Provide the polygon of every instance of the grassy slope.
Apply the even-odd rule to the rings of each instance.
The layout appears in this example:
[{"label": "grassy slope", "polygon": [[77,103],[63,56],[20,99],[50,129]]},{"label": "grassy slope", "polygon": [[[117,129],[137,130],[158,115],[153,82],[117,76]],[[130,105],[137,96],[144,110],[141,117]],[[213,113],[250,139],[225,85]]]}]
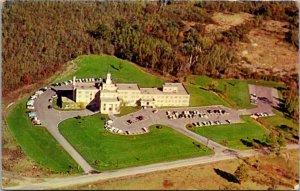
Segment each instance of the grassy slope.
[{"label": "grassy slope", "polygon": [[274,110],[275,116],[271,116],[262,118],[261,119],[266,121],[273,125],[274,127],[278,127],[282,125],[285,125],[294,129],[298,129],[298,127],[299,125],[295,123],[290,119],[288,119],[285,117],[284,117],[283,113],[280,112],[276,110]]},{"label": "grassy slope", "polygon": [[[163,81],[157,77],[144,72],[132,63],[125,60],[122,60],[113,56],[105,55],[83,55],[85,56],[80,56],[74,61],[77,63],[78,69],[75,73],[67,76],[62,80],[72,79],[72,76],[75,75],[79,78],[90,77],[100,77],[105,78],[107,71],[111,72],[112,76],[117,82],[122,83],[126,82],[129,83],[137,83],[141,87],[160,87],[163,85]],[[216,105],[220,104],[229,106],[228,104],[214,93],[191,86],[186,86],[191,95],[191,106],[195,106]]]},{"label": "grassy slope", "polygon": [[248,147],[243,144],[240,140],[241,139],[247,140],[248,137],[252,142],[252,139],[256,139],[261,140],[266,132],[266,129],[265,129],[261,126],[253,119],[247,116],[242,116],[242,118],[245,122],[246,123],[242,123],[227,125],[222,125],[203,127],[194,127],[192,130],[197,133],[204,136],[209,138],[219,143],[224,144],[223,141],[228,141],[227,145],[225,145],[232,148],[241,149],[247,149]]},{"label": "grassy slope", "polygon": [[71,158],[48,132],[45,128],[41,127],[37,127],[33,126],[28,118],[25,113],[25,109],[26,99],[22,99],[22,100],[18,102],[12,111],[10,111],[7,117],[7,122],[10,130],[26,154],[38,163],[47,168],[53,171],[58,172],[67,172],[70,170],[69,167],[70,166],[74,169],[69,172],[74,173],[83,172],[77,165],[75,161]]},{"label": "grassy slope", "polygon": [[274,128],[278,130],[282,133],[283,133],[286,138],[290,139],[294,136],[298,136],[299,129],[299,125],[296,123],[291,120],[293,119],[289,119],[284,116],[283,113],[280,112],[276,110],[274,110],[275,116],[264,117],[259,119],[261,122],[262,120],[262,124],[269,128],[271,127],[271,129]]},{"label": "grassy slope", "polygon": [[222,105],[229,106],[226,102],[214,93],[200,88],[196,86],[192,85],[187,85],[186,87],[190,94],[190,106],[198,106],[217,105]]},{"label": "grassy slope", "polygon": [[[163,81],[155,76],[149,74],[144,72],[132,63],[125,60],[120,59],[116,57],[107,55],[85,55],[83,56],[79,56],[75,61],[79,68],[75,73],[66,77],[65,79],[72,79],[72,76],[75,75],[79,78],[88,77],[99,77],[106,78],[106,73],[109,71],[116,82],[121,83],[125,82],[132,83],[136,83],[142,87],[159,87],[163,85]],[[120,67],[121,64],[121,69]]]},{"label": "grassy slope", "polygon": [[249,95],[248,84],[252,84],[266,86],[276,87],[276,88],[280,87],[284,87],[282,84],[275,82],[260,81],[254,80],[227,80],[215,79],[205,76],[190,76],[189,81],[193,86],[197,86],[202,88],[207,89],[212,82],[214,81],[217,90],[219,90],[224,96],[224,98],[231,106],[241,108],[250,108],[254,107],[254,106],[250,104],[250,99]]},{"label": "grassy slope", "polygon": [[[116,135],[110,133],[104,129],[104,121],[100,119],[101,114],[96,114],[96,115],[85,117],[81,119],[69,119],[61,123],[59,127],[60,131],[91,165],[100,170],[114,169],[147,164],[164,161],[167,161],[205,155],[212,153],[212,151],[202,146],[205,149],[200,149],[193,144],[193,140],[167,127],[159,129],[152,127],[150,133],[136,136]],[[98,160],[98,164],[94,161]]]}]

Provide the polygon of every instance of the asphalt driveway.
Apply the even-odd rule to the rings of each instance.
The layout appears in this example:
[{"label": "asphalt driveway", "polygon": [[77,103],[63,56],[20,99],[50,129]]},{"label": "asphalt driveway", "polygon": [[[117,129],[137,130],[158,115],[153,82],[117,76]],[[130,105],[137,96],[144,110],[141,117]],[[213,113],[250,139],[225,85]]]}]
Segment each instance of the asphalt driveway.
[{"label": "asphalt driveway", "polygon": [[[186,125],[196,122],[209,121],[222,121],[231,120],[231,123],[240,123],[244,122],[240,119],[240,115],[248,115],[259,112],[267,112],[272,114],[272,108],[278,104],[278,92],[273,88],[265,87],[261,86],[249,85],[249,93],[256,94],[258,98],[257,107],[253,109],[247,109],[237,110],[220,105],[204,107],[197,107],[158,109],[158,113],[153,113],[153,109],[145,109],[120,117],[109,115],[113,120],[113,126],[124,131],[129,131],[133,133],[145,133],[142,129],[156,124],[160,124],[168,126],[181,133],[199,142],[214,150],[216,155],[225,151],[232,150],[209,139],[193,132],[187,129]],[[87,116],[96,113],[86,109],[78,111],[61,111],[53,109],[48,109],[49,101],[48,101],[52,96],[56,94],[54,90],[49,89],[36,99],[34,106],[35,106],[37,115],[41,122],[53,136],[71,156],[82,168],[84,172],[89,173],[94,170],[86,161],[60,133],[58,129],[59,123],[69,118],[72,118],[78,116]],[[197,110],[202,113],[207,113],[208,117],[206,118],[199,118],[201,117],[191,118],[168,119],[166,112],[169,111],[176,111],[180,112],[185,111],[189,111],[191,110]],[[220,110],[218,109],[225,110],[228,114],[223,115],[217,114],[208,114],[207,110]],[[137,116],[144,116],[143,120],[137,121],[129,125],[126,120],[135,120]]]}]

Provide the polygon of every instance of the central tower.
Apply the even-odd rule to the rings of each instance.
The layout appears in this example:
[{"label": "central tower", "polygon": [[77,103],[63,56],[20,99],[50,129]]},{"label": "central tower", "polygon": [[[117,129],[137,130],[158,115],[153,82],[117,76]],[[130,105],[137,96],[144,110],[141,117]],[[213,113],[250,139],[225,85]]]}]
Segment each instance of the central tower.
[{"label": "central tower", "polygon": [[111,77],[111,73],[109,71],[107,74],[106,80],[106,84],[111,84],[112,82]]}]

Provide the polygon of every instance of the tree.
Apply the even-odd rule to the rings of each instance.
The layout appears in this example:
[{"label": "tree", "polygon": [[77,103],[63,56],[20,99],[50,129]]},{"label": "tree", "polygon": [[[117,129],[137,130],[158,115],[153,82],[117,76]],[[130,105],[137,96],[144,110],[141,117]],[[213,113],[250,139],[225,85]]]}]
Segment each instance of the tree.
[{"label": "tree", "polygon": [[214,91],[216,89],[217,81],[216,80],[212,80],[208,87],[208,89]]},{"label": "tree", "polygon": [[272,132],[271,133],[270,132],[266,138],[266,143],[270,146],[274,148],[277,146],[277,139],[276,135]]},{"label": "tree", "polygon": [[21,77],[21,81],[25,84],[27,85],[32,83],[32,79],[30,75],[27,73],[26,73]]},{"label": "tree", "polygon": [[277,141],[280,147],[282,147],[286,145],[285,135],[284,137],[283,133],[280,133],[279,138],[278,136],[278,141]]}]

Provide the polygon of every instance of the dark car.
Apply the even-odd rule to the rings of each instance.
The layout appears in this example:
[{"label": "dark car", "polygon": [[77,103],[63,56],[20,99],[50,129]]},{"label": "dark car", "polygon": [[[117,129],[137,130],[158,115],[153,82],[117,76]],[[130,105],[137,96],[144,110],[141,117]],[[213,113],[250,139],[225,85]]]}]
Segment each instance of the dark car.
[{"label": "dark car", "polygon": [[144,117],[143,116],[142,116],[135,117],[139,120],[143,120]]},{"label": "dark car", "polygon": [[52,106],[50,105],[48,105],[48,109],[52,109]]},{"label": "dark car", "polygon": [[131,120],[127,120],[127,123],[131,124],[133,122]]}]

